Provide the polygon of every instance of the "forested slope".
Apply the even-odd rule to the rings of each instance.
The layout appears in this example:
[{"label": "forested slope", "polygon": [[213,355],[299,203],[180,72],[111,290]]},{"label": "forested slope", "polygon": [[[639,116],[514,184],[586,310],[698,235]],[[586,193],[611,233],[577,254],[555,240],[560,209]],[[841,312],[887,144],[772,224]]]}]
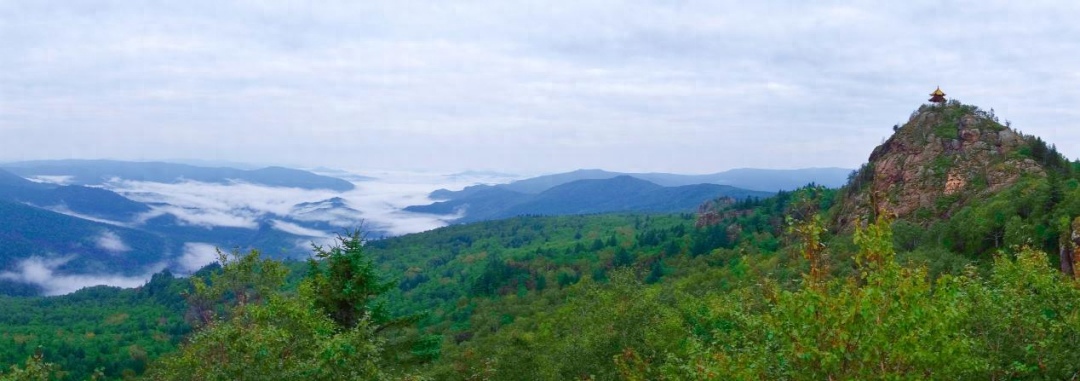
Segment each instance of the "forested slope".
[{"label": "forested slope", "polygon": [[[546,217],[527,216],[455,226],[362,244],[359,236],[344,236],[337,247],[315,249],[317,260],[305,266],[287,265],[242,252],[223,259],[223,269],[209,269],[187,293],[187,320],[196,330],[177,351],[151,360],[145,375],[151,379],[436,379],[445,380],[594,379],[598,380],[765,379],[804,380],[835,379],[1074,379],[1080,376],[1080,288],[1074,266],[1080,228],[1080,167],[1037,138],[1017,134],[1008,146],[987,150],[962,142],[965,126],[1002,132],[990,114],[957,103],[934,109],[920,109],[843,189],[809,186],[762,200],[716,199],[693,214],[626,214]],[[921,158],[889,153],[904,136],[929,137],[920,130],[935,133],[943,150]],[[46,356],[19,368],[39,368],[51,360],[71,368],[70,359]],[[995,179],[980,186],[979,172]],[[111,369],[105,377],[122,376]]]}]

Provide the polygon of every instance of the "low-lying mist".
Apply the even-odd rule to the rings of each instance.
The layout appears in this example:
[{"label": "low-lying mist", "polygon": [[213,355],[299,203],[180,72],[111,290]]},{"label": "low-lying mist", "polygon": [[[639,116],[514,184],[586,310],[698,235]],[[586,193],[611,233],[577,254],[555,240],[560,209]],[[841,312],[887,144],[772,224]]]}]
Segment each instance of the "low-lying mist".
[{"label": "low-lying mist", "polygon": [[[153,218],[172,215],[179,224],[207,229],[224,228],[259,229],[260,223],[266,223],[274,229],[296,236],[297,247],[306,248],[312,242],[326,245],[337,233],[362,226],[374,237],[393,236],[425,231],[445,226],[458,216],[440,216],[403,211],[404,207],[434,202],[427,197],[431,191],[442,188],[454,190],[481,183],[504,183],[514,179],[503,175],[470,174],[466,176],[432,173],[392,172],[356,173],[348,177],[356,186],[354,190],[344,192],[263,186],[240,182],[217,184],[188,181],[172,184],[121,179],[110,180],[104,187],[133,200],[148,204],[152,209],[131,221],[108,221],[113,224],[137,229]],[[100,285],[135,287],[144,284],[154,273],[167,269],[182,275],[189,274],[217,260],[217,250],[232,250],[213,242],[184,242],[180,252],[172,253],[166,260],[143,269],[135,276],[104,273],[83,274],[59,269],[74,256],[58,252],[47,258],[38,256],[23,259],[13,268],[0,272],[0,279],[32,284],[41,288],[46,295],[66,294],[88,286]],[[131,248],[114,232],[104,231],[94,241],[97,247],[113,255],[125,255]],[[343,207],[326,207],[331,202],[319,203],[336,198],[343,200]],[[94,218],[73,213],[65,213],[82,218]],[[326,175],[342,177],[340,171]],[[296,206],[305,203],[311,203],[305,207]]]}]

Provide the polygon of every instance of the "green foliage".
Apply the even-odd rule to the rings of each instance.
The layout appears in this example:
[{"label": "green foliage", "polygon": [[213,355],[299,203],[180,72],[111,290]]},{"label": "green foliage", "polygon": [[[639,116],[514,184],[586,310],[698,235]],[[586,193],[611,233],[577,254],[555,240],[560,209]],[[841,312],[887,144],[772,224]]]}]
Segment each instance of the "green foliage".
[{"label": "green foliage", "polygon": [[885,216],[879,216],[876,222],[865,227],[857,226],[853,241],[859,246],[859,250],[855,257],[856,263],[863,271],[864,276],[880,269],[894,262],[893,235],[890,222]]},{"label": "green foliage", "polygon": [[40,348],[38,348],[36,352],[26,360],[24,366],[12,365],[9,373],[5,374],[0,369],[0,381],[46,381],[59,380],[63,378],[65,374],[56,364],[46,362]]},{"label": "green foliage", "polygon": [[234,250],[229,255],[218,250],[218,261],[221,265],[221,271],[212,272],[207,279],[200,277],[191,277],[192,291],[183,293],[189,305],[188,317],[197,328],[221,319],[227,319],[237,312],[242,312],[247,305],[260,303],[267,297],[279,291],[284,283],[288,270],[281,262],[263,257],[256,249],[246,255]]},{"label": "green foliage", "polygon": [[1030,246],[1048,252],[1057,252],[1060,236],[1067,230],[1067,226],[1062,226],[1058,221],[1080,215],[1080,193],[1066,181],[1057,181],[1052,176],[1025,178],[1012,186],[975,203],[969,203],[955,212],[949,219],[940,221],[937,227],[929,230],[919,239],[920,245],[941,247],[976,259],[989,257],[994,252],[1019,246]]},{"label": "green foliage", "polygon": [[612,273],[610,282],[603,285],[588,281],[575,285],[572,289],[573,298],[543,318],[539,325],[533,327],[529,321],[516,322],[508,326],[503,336],[484,339],[482,345],[472,346],[471,358],[461,358],[454,378],[517,379],[551,380],[578,379],[588,376],[597,379],[614,379],[618,371],[612,366],[614,357],[629,353],[650,358],[659,358],[666,348],[673,348],[681,333],[675,309],[664,307],[666,297],[660,289],[645,286],[631,271],[620,270]]},{"label": "green foliage", "polygon": [[[508,292],[507,290],[516,289],[518,285],[529,279],[529,273],[525,269],[497,259],[493,256],[487,260],[487,264],[477,278],[473,280],[470,292],[471,295],[490,296]],[[565,286],[565,280],[561,276],[558,283],[562,286]]]},{"label": "green foliage", "polygon": [[936,175],[942,179],[944,179],[948,171],[954,164],[954,159],[950,157],[942,155],[935,158],[934,159],[931,165],[931,167]]},{"label": "green foliage", "polygon": [[959,139],[959,133],[958,126],[955,121],[949,121],[934,127],[934,133],[939,137],[947,139]]},{"label": "green foliage", "polygon": [[[340,238],[337,246],[316,249],[316,260],[306,266],[265,260],[256,253],[221,257],[223,266],[211,275],[192,279],[189,314],[198,329],[180,350],[153,363],[147,375],[152,379],[378,379],[417,373],[439,379],[631,379],[1068,379],[1078,373],[1080,288],[1047,265],[1051,261],[1037,249],[1056,249],[1080,208],[1080,192],[1073,178],[1026,178],[1014,186],[956,210],[949,220],[876,220],[852,233],[826,230],[825,224],[839,192],[812,186],[764,200],[748,200],[716,207],[717,218],[696,226],[692,215],[609,215],[518,218],[448,227],[420,234],[366,242],[356,232]],[[176,344],[165,348],[122,346],[125,356],[153,360]],[[46,357],[68,368],[74,361],[51,355],[46,344]],[[162,301],[175,319],[183,308]],[[37,330],[35,335],[63,324],[58,321]],[[22,347],[13,362],[29,355]],[[151,305],[150,299],[140,299],[132,305]],[[106,369],[110,377],[119,377],[121,371]],[[124,322],[107,314],[101,320]],[[62,339],[45,343],[63,347]]]},{"label": "green foliage", "polygon": [[69,380],[83,380],[93,376],[99,367],[102,379],[118,379],[124,374],[140,374],[152,359],[175,350],[180,341],[192,328],[182,319],[186,307],[181,292],[189,288],[188,280],[175,278],[167,272],[154,275],[145,286],[134,289],[122,289],[102,286],[89,288],[64,296],[22,298],[0,297],[0,364],[17,364],[34,355],[37,348],[41,348],[44,359],[63,369]]},{"label": "green foliage", "polygon": [[[311,262],[305,277],[292,293],[285,290],[288,268],[280,262],[262,258],[259,252],[220,254],[221,269],[206,278],[192,278],[193,292],[185,294],[200,328],[179,351],[159,360],[147,374],[147,378],[156,380],[201,379],[262,380],[335,380],[350,379],[371,380],[385,378],[390,367],[382,365],[386,350],[398,344],[379,335],[380,331],[392,327],[405,327],[416,319],[391,319],[377,301],[378,297],[395,285],[380,279],[371,262],[364,254],[361,232],[352,232],[328,250],[315,246],[315,257],[320,260]],[[403,343],[411,346],[411,356],[430,361],[439,357],[441,337],[428,335],[416,341]]]},{"label": "green foliage", "polygon": [[1014,261],[1002,256],[995,261],[991,278],[984,280],[970,271],[960,276],[947,275],[932,283],[923,268],[903,268],[890,259],[892,248],[888,225],[882,220],[859,232],[861,278],[838,278],[825,287],[806,287],[793,291],[776,291],[771,287],[728,294],[710,302],[702,318],[713,329],[696,332],[686,349],[690,356],[672,356],[667,364],[638,359],[621,369],[634,373],[659,369],[667,379],[711,379],[722,375],[734,379],[1070,379],[1080,374],[1080,340],[1080,287],[1047,266],[1045,253],[1024,249]]},{"label": "green foliage", "polygon": [[380,376],[377,360],[382,341],[377,338],[366,320],[362,320],[349,329],[338,329],[334,321],[324,314],[317,313],[311,304],[302,299],[277,294],[267,296],[262,303],[246,306],[226,320],[215,321],[194,334],[178,353],[164,357],[148,372],[147,378],[153,380],[288,380],[307,379],[311,380],[376,379]]},{"label": "green foliage", "polygon": [[370,320],[378,330],[384,325],[391,324],[391,320],[383,303],[378,303],[377,298],[396,285],[392,282],[383,281],[378,275],[374,265],[363,252],[364,241],[358,229],[345,236],[337,236],[338,244],[326,249],[316,246],[314,258],[309,261],[309,269],[306,280],[313,292],[315,306],[327,314],[340,326],[351,328],[363,320]]}]

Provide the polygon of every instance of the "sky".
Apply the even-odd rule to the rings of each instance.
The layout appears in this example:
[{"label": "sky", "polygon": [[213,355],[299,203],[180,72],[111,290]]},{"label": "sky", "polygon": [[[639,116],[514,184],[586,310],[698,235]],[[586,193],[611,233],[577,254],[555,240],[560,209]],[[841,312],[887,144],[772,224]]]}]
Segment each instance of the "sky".
[{"label": "sky", "polygon": [[934,1],[875,2],[781,1],[385,1],[0,1],[0,161],[77,158],[137,160],[184,159],[334,168],[452,171],[471,169],[535,174],[584,168],[705,174],[733,168],[855,167],[939,85],[951,97],[989,109],[1024,132],[1041,136],[1072,158],[1080,156],[1080,2]]}]

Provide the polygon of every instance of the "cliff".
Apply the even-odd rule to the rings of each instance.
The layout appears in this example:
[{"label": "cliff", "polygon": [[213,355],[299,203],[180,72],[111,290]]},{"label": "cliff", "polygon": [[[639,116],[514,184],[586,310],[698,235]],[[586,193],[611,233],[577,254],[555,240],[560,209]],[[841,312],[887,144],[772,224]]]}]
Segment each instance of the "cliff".
[{"label": "cliff", "polygon": [[1022,135],[1008,126],[1000,124],[992,112],[983,111],[974,106],[952,101],[944,105],[924,105],[914,112],[905,124],[894,128],[895,133],[871,153],[868,163],[859,170],[845,187],[834,218],[835,227],[846,228],[857,218],[865,219],[877,212],[889,213],[897,217],[922,222],[948,217],[968,202],[1004,189],[1026,176],[1047,176],[1039,158],[1059,155],[1040,140]]}]

